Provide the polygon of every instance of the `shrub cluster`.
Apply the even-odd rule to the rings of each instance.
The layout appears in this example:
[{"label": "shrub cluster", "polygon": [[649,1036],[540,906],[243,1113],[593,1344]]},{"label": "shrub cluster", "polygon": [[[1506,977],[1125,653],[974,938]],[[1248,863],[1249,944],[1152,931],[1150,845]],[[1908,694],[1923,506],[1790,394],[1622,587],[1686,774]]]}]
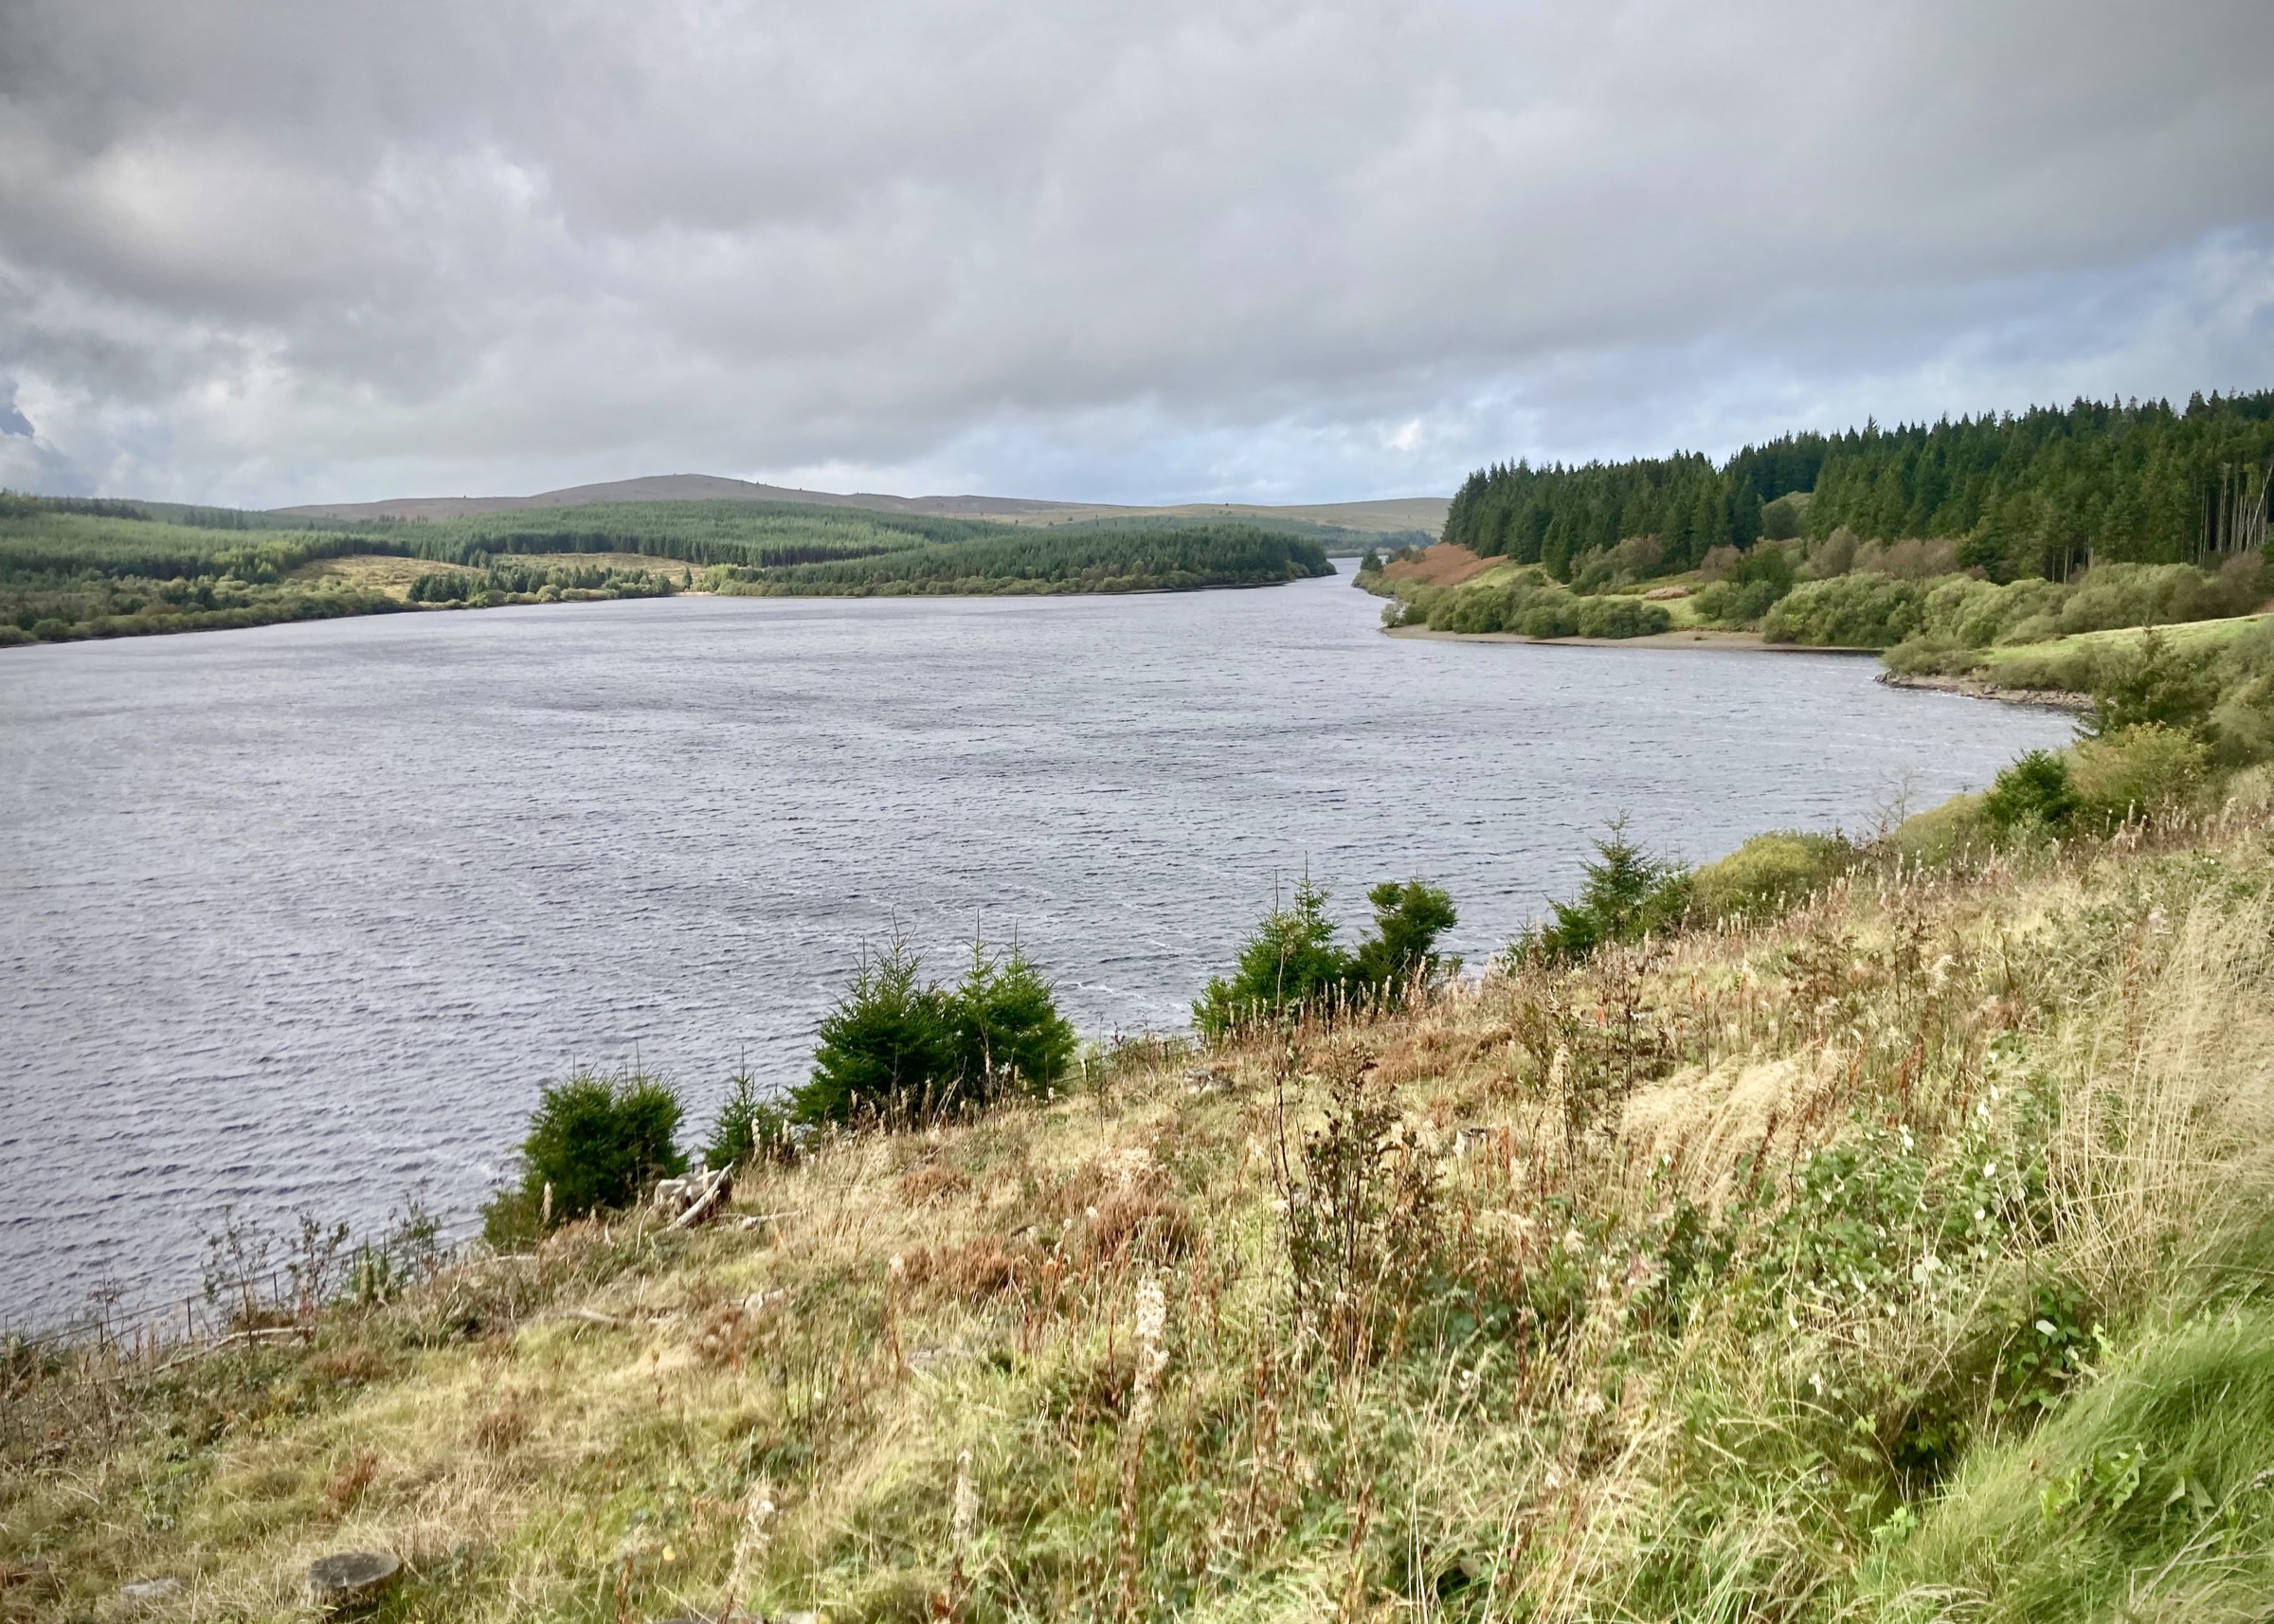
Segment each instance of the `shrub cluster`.
[{"label": "shrub cluster", "polygon": [[1631,942],[1679,925],[1690,907],[1691,876],[1683,864],[1652,857],[1627,839],[1624,815],[1613,821],[1606,838],[1596,840],[1597,859],[1582,865],[1584,878],[1579,897],[1572,902],[1551,901],[1552,922],[1526,931],[1510,949],[1513,959],[1581,960],[1606,944]]},{"label": "shrub cluster", "polygon": [[1652,857],[1628,839],[1623,815],[1595,842],[1597,858],[1582,865],[1582,885],[1576,900],[1550,902],[1551,921],[1525,933],[1509,948],[1510,961],[1578,962],[1606,945],[1636,942],[1645,936],[1729,918],[1762,918],[1782,912],[1853,865],[1861,853],[1844,837],[1803,831],[1778,831],[1751,838],[1730,856],[1693,871],[1680,862]]},{"label": "shrub cluster", "polygon": [[2209,749],[2186,731],[2149,723],[2121,728],[2085,740],[2066,752],[2033,751],[2003,770],[1980,804],[1981,816],[1998,836],[2065,837],[2074,834],[2103,835],[2130,821],[2194,803],[2209,785],[2211,766]]},{"label": "shrub cluster", "polygon": [[687,1163],[674,1141],[684,1112],[677,1096],[659,1080],[638,1072],[608,1077],[580,1071],[543,1090],[521,1150],[522,1176],[519,1184],[496,1196],[484,1213],[484,1238],[503,1251],[539,1235],[547,1220],[557,1223],[636,1203],[655,1181],[681,1173]]},{"label": "shrub cluster", "polygon": [[864,957],[852,985],[821,1024],[812,1077],[792,1095],[792,1114],[803,1123],[843,1122],[888,1113],[922,1116],[985,1104],[1011,1092],[1041,1092],[1062,1078],[1075,1053],[1074,1032],[1056,1008],[1054,988],[1017,947],[1002,955],[977,942],[962,983],[950,989],[924,980],[920,960],[903,940],[895,939],[878,953]]},{"label": "shrub cluster", "polygon": [[481,606],[531,602],[583,601],[671,595],[675,589],[673,579],[659,570],[618,568],[605,566],[546,565],[506,559],[492,561],[478,573],[462,569],[423,573],[414,580],[406,596],[413,604]]},{"label": "shrub cluster", "polygon": [[1336,943],[1337,926],[1325,914],[1329,893],[1306,878],[1296,887],[1291,907],[1275,904],[1242,946],[1232,977],[1212,979],[1203,997],[1193,1004],[1193,1023],[1205,1038],[1216,1041],[1246,1027],[1285,1022],[1323,1008],[1347,1004],[1369,1008],[1394,1007],[1458,965],[1435,952],[1436,940],[1458,920],[1449,893],[1419,879],[1378,883],[1367,894],[1375,914],[1375,932],[1348,950]]},{"label": "shrub cluster", "polygon": [[1762,627],[1769,641],[1814,645],[1888,648],[1890,664],[1904,670],[1942,669],[1953,652],[2039,642],[2084,632],[2221,618],[2247,613],[2260,602],[2262,585],[2259,554],[2229,557],[2215,573],[2186,565],[2102,564],[2066,585],[2031,576],[2000,585],[1976,575],[1951,574],[1911,580],[1885,571],[1817,568],[1817,554],[1811,554],[1811,572],[1823,577],[1800,583],[1769,615]]},{"label": "shrub cluster", "polygon": [[1432,629],[1470,634],[1508,632],[1543,639],[1579,636],[1623,640],[1669,630],[1672,617],[1664,606],[1628,593],[1579,594],[1533,569],[1485,585],[1419,590],[1395,623],[1427,623]]},{"label": "shrub cluster", "polygon": [[1857,847],[1840,836],[1803,831],[1778,831],[1750,838],[1731,855],[1697,870],[1690,877],[1689,914],[1701,920],[1774,915],[1798,902],[1852,865],[1858,857]]}]

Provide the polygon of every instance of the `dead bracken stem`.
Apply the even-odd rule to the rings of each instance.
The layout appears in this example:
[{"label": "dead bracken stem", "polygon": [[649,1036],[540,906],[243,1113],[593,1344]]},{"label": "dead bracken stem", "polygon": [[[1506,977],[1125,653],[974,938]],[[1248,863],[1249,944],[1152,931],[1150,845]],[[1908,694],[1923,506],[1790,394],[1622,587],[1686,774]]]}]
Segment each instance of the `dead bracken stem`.
[{"label": "dead bracken stem", "polygon": [[951,1514],[951,1571],[949,1601],[951,1615],[961,1616],[967,1606],[971,1582],[970,1556],[977,1526],[978,1500],[973,1479],[972,1453],[966,1449],[958,1453]]},{"label": "dead bracken stem", "polygon": [[776,1507],[764,1479],[752,1483],[745,1493],[746,1507],[742,1529],[736,1543],[726,1593],[719,1617],[722,1624],[731,1620],[741,1600],[749,1594],[754,1576],[762,1566],[770,1541]]}]

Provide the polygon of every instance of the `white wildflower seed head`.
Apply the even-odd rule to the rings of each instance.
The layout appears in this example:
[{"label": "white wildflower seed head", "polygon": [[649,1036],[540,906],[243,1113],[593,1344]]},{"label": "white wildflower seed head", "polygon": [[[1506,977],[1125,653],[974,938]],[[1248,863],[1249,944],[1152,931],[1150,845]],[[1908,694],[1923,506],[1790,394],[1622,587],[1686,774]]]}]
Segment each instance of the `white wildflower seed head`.
[{"label": "white wildflower seed head", "polygon": [[1149,1345],[1160,1343],[1165,1325],[1165,1298],[1158,1277],[1150,1277],[1140,1286],[1137,1293],[1136,1328],[1139,1341]]}]

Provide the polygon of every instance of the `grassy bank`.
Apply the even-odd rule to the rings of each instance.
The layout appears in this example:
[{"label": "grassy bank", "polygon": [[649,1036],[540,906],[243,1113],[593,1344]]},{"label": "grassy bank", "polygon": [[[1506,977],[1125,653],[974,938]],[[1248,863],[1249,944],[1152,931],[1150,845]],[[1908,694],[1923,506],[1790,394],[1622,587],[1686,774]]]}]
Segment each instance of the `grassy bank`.
[{"label": "grassy bank", "polygon": [[2229,620],[2256,613],[2266,601],[2261,558],[2255,553],[2233,555],[2213,566],[2108,564],[2063,583],[2030,577],[2002,584],[1956,568],[1956,550],[1949,542],[1886,549],[1844,537],[1820,543],[1761,541],[1743,553],[1730,548],[1697,569],[1668,574],[1655,543],[1647,537],[1581,560],[1568,580],[1557,580],[1543,567],[1478,556],[1451,544],[1403,552],[1359,573],[1358,585],[1392,600],[1384,623],[1461,634],[1518,634],[1547,641],[1575,636],[1626,638],[1691,630],[1751,633],[1769,645],[1883,650],[1897,671],[1951,674],[1988,665],[2009,651],[2112,629]]},{"label": "grassy bank", "polygon": [[[288,1616],[307,1561],[348,1545],[398,1551],[411,1571],[388,1618],[628,1618],[817,1608],[834,1618],[2068,1619],[2259,1617],[2274,1587],[2274,1394],[2265,1146],[2274,1127],[2274,835],[2255,776],[2231,800],[2064,844],[1951,840],[1947,815],[1905,826],[1772,917],[1706,923],[1560,966],[1535,955],[1386,1019],[1094,1057],[1084,1091],[920,1130],[844,1133],[743,1174],[729,1222],[683,1235],[631,1221],[570,1225],[527,1255],[469,1258],[196,1356],[14,1347],[0,1378],[0,1607],[9,1618]],[[118,1587],[153,1577],[182,1588],[130,1604]]]}]

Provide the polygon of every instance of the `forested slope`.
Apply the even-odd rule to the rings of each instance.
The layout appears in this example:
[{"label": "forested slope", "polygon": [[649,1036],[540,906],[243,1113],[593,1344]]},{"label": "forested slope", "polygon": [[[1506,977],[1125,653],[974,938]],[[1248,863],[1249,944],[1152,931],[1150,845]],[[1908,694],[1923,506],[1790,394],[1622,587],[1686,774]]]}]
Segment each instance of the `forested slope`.
[{"label": "forested slope", "polygon": [[[274,514],[104,500],[0,496],[0,644],[236,626],[349,614],[659,595],[693,588],[737,594],[836,595],[1165,590],[1265,585],[1329,572],[1321,540],[1347,544],[1349,532],[1296,521],[1108,520],[1023,528],[983,520],[744,501],[676,501],[515,511],[435,520],[311,521],[284,529]],[[371,568],[383,560],[415,561],[413,567]]]},{"label": "forested slope", "polygon": [[[2274,464],[2274,391],[2193,398],[2181,409],[2163,402],[2094,404],[1886,428],[1872,424],[1836,435],[1798,432],[1741,451],[1719,466],[1699,454],[1578,466],[1499,465],[1472,473],[1453,500],[1443,537],[1483,554],[1544,565],[1561,577],[1579,555],[1634,536],[1655,535],[1665,547],[1667,573],[1697,566],[1717,546],[1747,547],[1765,532],[1825,539],[1844,528],[1861,540],[1957,539],[1959,562],[2005,580],[2031,574],[2063,579],[2086,560],[2172,564],[2262,548]],[[1770,506],[1792,493],[1814,494],[1779,514]]]}]

